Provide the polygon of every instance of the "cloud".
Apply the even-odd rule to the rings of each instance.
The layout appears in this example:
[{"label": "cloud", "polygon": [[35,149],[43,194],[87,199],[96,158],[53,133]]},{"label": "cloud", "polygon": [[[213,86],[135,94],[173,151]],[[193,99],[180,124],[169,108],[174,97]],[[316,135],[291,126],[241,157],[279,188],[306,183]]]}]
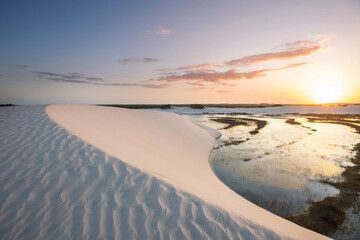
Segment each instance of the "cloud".
[{"label": "cloud", "polygon": [[282,51],[265,53],[247,56],[236,59],[231,60],[225,63],[229,66],[244,65],[249,65],[262,62],[277,60],[287,60],[305,56],[311,55],[321,50],[323,48],[319,45],[315,44],[317,42],[309,41],[298,41],[290,43],[286,43],[287,49]]},{"label": "cloud", "polygon": [[198,70],[186,71],[185,73],[173,74],[169,74],[162,76],[157,79],[147,80],[150,81],[160,81],[169,83],[173,82],[188,81],[194,81],[191,85],[197,85],[205,83],[203,82],[220,83],[221,85],[221,81],[235,80],[252,79],[259,77],[266,76],[265,73],[273,71],[277,71],[282,70],[299,67],[309,63],[292,63],[294,64],[289,64],[284,67],[279,68],[265,69],[256,70],[247,72],[238,72],[233,68],[229,70],[224,72],[220,72],[204,70]]},{"label": "cloud", "polygon": [[200,70],[211,69],[217,67],[221,67],[225,64],[221,64],[221,63],[219,64],[201,64],[193,65],[189,65],[182,67],[178,68],[178,70]]},{"label": "cloud", "polygon": [[119,63],[123,64],[140,63],[144,63],[157,62],[158,60],[153,58],[145,57],[130,57],[132,58],[127,58],[119,60]]},{"label": "cloud", "polygon": [[91,77],[85,74],[77,72],[74,72],[62,74],[57,73],[40,71],[35,71],[37,72],[34,72],[38,78],[39,79],[43,79],[57,82],[76,83],[96,85],[107,86],[133,87],[138,87],[151,88],[158,89],[167,87],[170,85],[167,83],[158,84],[150,83],[118,83],[108,82],[103,79],[104,78],[95,77]]},{"label": "cloud", "polygon": [[236,69],[231,69],[229,70],[224,72],[204,71],[202,70],[188,71],[184,73],[178,74],[171,74],[158,78],[157,81],[175,82],[192,80],[204,82],[211,82],[215,83],[220,81],[223,80],[237,80],[251,78],[255,78],[253,77],[258,76],[265,70],[249,72],[246,73],[236,72]]},{"label": "cloud", "polygon": [[331,35],[328,35],[319,34],[312,36],[312,38],[321,43],[321,42],[325,42],[329,41],[335,36]]},{"label": "cloud", "polygon": [[104,82],[105,80],[101,78],[95,77],[91,77],[87,75],[82,73],[74,72],[62,74],[50,72],[36,71],[34,72],[39,79],[43,79],[60,82],[82,83],[88,84],[96,82]]},{"label": "cloud", "polygon": [[[324,48],[319,43],[329,40],[331,36],[318,35],[313,37],[313,40],[299,40],[281,45],[282,50],[275,52],[270,52],[246,56],[221,63],[213,64],[206,63],[193,65],[188,65],[176,68],[167,68],[155,69],[155,71],[160,72],[160,76],[157,80],[164,81],[180,81],[183,79],[201,79],[204,81],[215,82],[219,79],[227,80],[232,78],[237,79],[246,79],[264,76],[264,72],[270,71],[269,69],[258,70],[250,72],[240,73],[235,71],[233,68],[243,66],[264,62],[278,60],[288,60],[300,57],[311,55],[319,51]],[[232,69],[224,72],[218,72],[214,69],[220,67],[228,67]],[[294,64],[289,64],[286,68],[298,67],[306,63],[296,63]],[[270,70],[275,72],[275,69]],[[276,70],[282,70],[283,68]]]},{"label": "cloud", "polygon": [[296,48],[300,46],[312,46],[317,44],[317,42],[312,40],[299,40],[297,41],[286,43],[283,44],[284,47],[293,48],[295,47]]},{"label": "cloud", "polygon": [[[135,83],[128,83],[108,82],[102,78],[90,76],[78,72],[74,72],[62,74],[50,72],[46,72],[38,71],[34,72],[39,79],[45,79],[60,82],[66,82],[87,84],[107,86],[134,87],[138,87],[158,89],[162,89],[171,86],[171,83],[180,82],[193,86],[195,90],[205,89],[209,83],[227,86],[233,86],[236,84],[228,81],[237,81],[245,79],[253,79],[266,76],[266,73],[294,68],[309,64],[305,62],[295,63],[291,63],[283,67],[277,68],[266,68],[244,72],[239,72],[235,67],[263,62],[267,61],[289,59],[310,55],[319,51],[323,48],[318,44],[329,37],[324,36],[320,36],[313,40],[300,40],[288,43],[282,45],[283,50],[276,52],[271,52],[246,56],[221,63],[213,64],[206,63],[191,65],[187,65],[173,69],[165,68],[154,70],[160,72],[158,77]],[[122,64],[141,63],[157,62],[157,59],[146,57],[130,57],[118,61]],[[18,65],[23,68],[27,68],[27,65]],[[219,68],[223,70],[227,67],[227,71],[220,71]]]},{"label": "cloud", "polygon": [[153,32],[157,35],[169,35],[173,34],[173,31],[163,28],[165,27],[159,26],[158,26],[156,30]]},{"label": "cloud", "polygon": [[91,81],[104,81],[104,79],[96,77],[86,77],[86,80]]},{"label": "cloud", "polygon": [[310,64],[306,62],[302,62],[300,63],[295,63],[287,64],[287,66],[283,68],[279,68],[278,70],[293,68],[299,67],[305,65]]},{"label": "cloud", "polygon": [[165,88],[171,85],[167,84],[169,83],[165,83],[163,84],[137,84],[137,86],[139,86],[147,88],[154,88],[156,89]]},{"label": "cloud", "polygon": [[202,63],[204,64],[191,65],[187,65],[182,67],[171,69],[172,68],[167,68],[155,69],[156,72],[176,71],[187,70],[204,70],[211,69],[217,67],[221,67],[225,65],[221,63],[219,64],[214,64]]},{"label": "cloud", "polygon": [[[326,41],[331,37],[327,36],[321,35],[312,38],[312,40],[298,40],[293,42],[289,42],[282,45],[280,50],[276,52],[270,52],[246,56],[221,63],[213,64],[205,63],[193,65],[188,65],[176,68],[167,68],[155,69],[160,73],[158,78],[143,81],[143,83],[163,82],[164,83],[184,82],[189,85],[195,86],[199,89],[206,87],[204,83],[213,83],[223,85],[228,85],[227,81],[236,81],[246,79],[253,79],[266,76],[267,72],[277,71],[299,67],[308,64],[304,62],[298,63],[291,63],[283,67],[277,68],[268,68],[239,73],[235,67],[250,65],[263,62],[278,60],[289,60],[314,54],[324,48],[319,43]],[[223,68],[226,67],[230,68],[228,71],[217,71],[219,67]],[[161,87],[166,87],[171,85],[165,85]],[[235,84],[231,84],[232,87]]]},{"label": "cloud", "polygon": [[15,68],[20,69],[27,69],[32,67],[29,65],[14,65]]},{"label": "cloud", "polygon": [[159,89],[168,87],[170,85],[167,83],[160,84],[156,84],[138,83],[93,83],[94,85],[111,86],[128,87],[139,87],[150,88]]}]

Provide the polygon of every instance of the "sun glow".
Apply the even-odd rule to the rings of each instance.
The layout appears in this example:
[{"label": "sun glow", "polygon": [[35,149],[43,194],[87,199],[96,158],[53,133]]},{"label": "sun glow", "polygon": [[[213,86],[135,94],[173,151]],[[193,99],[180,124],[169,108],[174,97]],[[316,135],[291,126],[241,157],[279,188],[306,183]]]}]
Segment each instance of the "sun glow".
[{"label": "sun glow", "polygon": [[345,88],[346,82],[345,76],[338,71],[334,71],[334,69],[326,71],[322,71],[321,74],[318,74],[312,77],[312,82],[309,87],[309,91],[308,92],[311,98],[317,103],[336,103],[341,101],[345,96]]},{"label": "sun glow", "polygon": [[319,103],[333,103],[340,100],[343,94],[342,93],[342,89],[338,85],[331,82],[326,82],[322,83],[319,83],[314,86],[312,90],[312,95],[315,101]]}]

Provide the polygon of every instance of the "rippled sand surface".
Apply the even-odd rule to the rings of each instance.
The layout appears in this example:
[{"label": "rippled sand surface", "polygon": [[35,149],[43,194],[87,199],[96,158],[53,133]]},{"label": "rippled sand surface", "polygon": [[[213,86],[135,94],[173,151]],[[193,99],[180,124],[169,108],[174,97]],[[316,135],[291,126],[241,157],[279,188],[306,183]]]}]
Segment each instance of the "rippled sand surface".
[{"label": "rippled sand surface", "polygon": [[302,234],[316,238],[326,238],[284,221],[294,231],[292,237],[280,231],[276,232],[257,223],[210,204],[155,177],[127,164],[88,144],[65,130],[50,119],[45,112],[45,106],[25,106],[0,108],[0,239],[279,239],[302,238]]}]

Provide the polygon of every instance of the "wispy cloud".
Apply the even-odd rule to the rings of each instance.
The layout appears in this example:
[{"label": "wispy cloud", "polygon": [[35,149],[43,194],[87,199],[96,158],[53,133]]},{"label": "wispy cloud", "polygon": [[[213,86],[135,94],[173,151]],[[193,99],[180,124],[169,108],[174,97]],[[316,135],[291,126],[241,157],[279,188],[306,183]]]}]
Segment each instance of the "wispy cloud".
[{"label": "wispy cloud", "polygon": [[153,88],[157,89],[164,88],[168,87],[169,85],[168,83],[158,84],[143,84],[140,83],[136,85],[139,86],[147,88]]},{"label": "wispy cloud", "polygon": [[264,76],[266,76],[265,73],[269,72],[282,70],[299,67],[309,63],[292,63],[294,64],[289,64],[284,67],[279,68],[263,69],[246,72],[237,72],[237,70],[233,68],[229,70],[224,72],[220,72],[204,70],[198,70],[186,71],[185,73],[173,74],[167,74],[158,78],[154,80],[150,80],[151,82],[156,81],[165,82],[172,83],[170,82],[190,81],[194,81],[193,85],[199,85],[205,82],[217,83],[221,83],[221,81],[227,81],[232,80],[234,81],[246,79],[252,79]]},{"label": "wispy cloud", "polygon": [[334,36],[335,35],[331,35],[315,34],[317,35],[313,35],[312,38],[316,40],[314,41],[318,41],[319,43],[326,42],[330,41]]},{"label": "wispy cloud", "polygon": [[36,71],[34,72],[39,79],[44,79],[59,82],[60,82],[83,83],[88,84],[96,82],[104,82],[104,78],[92,77],[82,73],[74,72],[62,74],[50,72]]},{"label": "wispy cloud", "polygon": [[214,64],[202,63],[204,64],[188,65],[172,69],[170,68],[155,69],[155,71],[160,72],[176,71],[187,70],[205,70],[223,66],[225,65],[221,63],[219,64]]},{"label": "wispy cloud", "polygon": [[138,83],[92,83],[95,85],[111,86],[128,87],[141,87],[148,88],[159,89],[168,87],[170,85],[167,83],[160,84]]},{"label": "wispy cloud", "polygon": [[[279,60],[289,60],[311,55],[325,48],[320,43],[329,40],[331,36],[318,35],[320,36],[315,36],[310,40],[299,40],[283,44],[278,51],[264,53],[246,56],[240,58],[234,59],[220,63],[211,64],[207,63],[192,65],[188,65],[176,68],[168,68],[156,69],[155,71],[160,72],[158,78],[145,81],[146,83],[155,82],[164,82],[168,83],[181,82],[197,87],[205,87],[205,83],[212,83],[226,85],[226,81],[234,81],[246,79],[253,79],[265,76],[270,72],[300,67],[309,63],[304,62],[298,63],[291,63],[279,68],[266,68],[244,72],[239,72],[236,68],[263,62]],[[220,70],[225,68],[229,69],[225,71]]]},{"label": "wispy cloud", "polygon": [[124,64],[140,63],[144,63],[157,62],[158,60],[154,58],[144,57],[129,57],[131,58],[127,58],[119,60],[119,63]]},{"label": "wispy cloud", "polygon": [[321,50],[322,48],[317,42],[306,40],[303,40],[290,43],[285,43],[284,46],[287,47],[286,49],[281,51],[264,53],[253,55],[246,56],[226,62],[226,65],[230,66],[243,65],[250,65],[263,62],[277,60],[287,60],[305,56],[311,55]]},{"label": "wispy cloud", "polygon": [[65,73],[65,74],[49,72],[41,71],[37,71],[33,72],[35,73],[38,79],[43,79],[57,82],[74,83],[88,84],[95,85],[108,86],[131,87],[138,87],[151,88],[158,89],[167,87],[170,85],[167,83],[156,84],[152,83],[125,83],[109,82],[102,78],[96,77],[91,77],[86,74],[81,73],[77,72]]},{"label": "wispy cloud", "polygon": [[213,64],[205,63],[193,65],[188,65],[176,68],[165,68],[155,69],[155,71],[160,72],[167,72],[171,71],[175,72],[179,71],[196,70],[207,70],[215,68],[224,67],[231,67],[231,68],[243,66],[250,65],[258,63],[271,61],[278,60],[288,60],[306,56],[311,55],[325,48],[320,45],[321,42],[327,41],[333,36],[321,35],[311,37],[316,40],[299,40],[292,42],[285,43],[281,46],[281,50],[273,52],[266,52],[264,53],[246,56],[240,58],[234,59],[220,63]]},{"label": "wispy cloud", "polygon": [[285,43],[281,46],[288,48],[297,48],[303,46],[311,46],[318,45],[318,42],[317,41],[309,40],[297,40],[297,41]]},{"label": "wispy cloud", "polygon": [[[76,72],[67,73],[63,74],[50,72],[44,72],[38,71],[34,72],[39,79],[45,79],[60,82],[66,82],[87,84],[107,86],[132,87],[141,87],[146,88],[161,89],[169,87],[174,83],[179,82],[183,82],[193,87],[192,90],[197,90],[206,89],[209,83],[215,84],[227,87],[234,86],[237,81],[247,79],[253,79],[266,76],[270,72],[278,71],[295,68],[308,64],[307,62],[293,63],[289,63],[283,67],[275,68],[266,68],[250,71],[238,71],[239,67],[263,62],[277,60],[287,60],[310,55],[315,53],[324,48],[320,44],[326,37],[320,36],[314,40],[302,40],[286,43],[281,46],[282,50],[275,52],[269,52],[246,56],[216,64],[207,63],[188,65],[176,68],[165,68],[154,70],[159,72],[158,77],[136,83],[122,82],[109,82],[102,78],[90,76],[82,73]],[[131,57],[119,60],[119,63],[124,64],[157,62],[158,60],[154,58],[144,57]],[[218,89],[219,93],[227,93],[230,91]],[[170,31],[163,28],[162,30]],[[21,66],[28,66],[26,65],[18,65]]]},{"label": "wispy cloud", "polygon": [[210,64],[205,63],[205,64],[189,65],[182,67],[178,68],[178,70],[202,70],[211,69],[216,67],[220,67],[224,65],[225,64],[219,63],[221,64]]},{"label": "wispy cloud", "polygon": [[14,65],[15,68],[20,69],[27,69],[32,67],[29,65]]},{"label": "wispy cloud", "polygon": [[170,30],[165,28],[162,26],[158,26],[156,30],[154,30],[154,33],[157,35],[169,35],[173,34],[173,31]]}]

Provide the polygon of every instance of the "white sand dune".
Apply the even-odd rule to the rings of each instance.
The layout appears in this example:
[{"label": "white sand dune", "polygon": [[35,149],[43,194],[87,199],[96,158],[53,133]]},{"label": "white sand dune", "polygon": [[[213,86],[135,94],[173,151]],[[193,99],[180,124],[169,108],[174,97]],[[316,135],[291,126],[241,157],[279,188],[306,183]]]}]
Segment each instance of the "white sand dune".
[{"label": "white sand dune", "polygon": [[139,111],[122,109],[79,105],[51,105],[45,110],[45,106],[9,107],[0,109],[0,239],[325,239],[326,237],[300,227],[270,213],[252,204],[231,191],[216,178],[209,165],[208,158],[214,143],[215,130],[210,133],[175,114]]}]

